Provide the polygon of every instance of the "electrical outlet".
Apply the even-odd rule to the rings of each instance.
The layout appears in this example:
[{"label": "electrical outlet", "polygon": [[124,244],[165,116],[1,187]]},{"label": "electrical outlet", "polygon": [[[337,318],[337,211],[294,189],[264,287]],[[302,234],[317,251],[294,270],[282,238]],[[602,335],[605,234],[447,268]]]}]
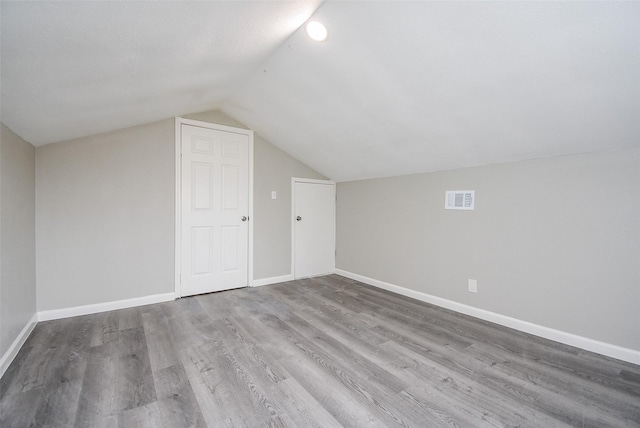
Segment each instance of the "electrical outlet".
[{"label": "electrical outlet", "polygon": [[271,197],[274,201],[277,197],[276,191],[272,191],[271,193]]},{"label": "electrical outlet", "polygon": [[470,292],[477,293],[477,280],[472,279],[468,279],[468,291]]}]

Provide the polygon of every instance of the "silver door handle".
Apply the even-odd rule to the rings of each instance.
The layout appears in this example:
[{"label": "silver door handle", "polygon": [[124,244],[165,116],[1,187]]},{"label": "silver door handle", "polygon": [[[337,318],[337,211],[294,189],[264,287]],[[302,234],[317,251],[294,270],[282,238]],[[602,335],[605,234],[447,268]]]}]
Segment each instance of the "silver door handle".
[{"label": "silver door handle", "polygon": [[248,220],[248,217],[247,216],[243,216],[241,219],[243,222]]},{"label": "silver door handle", "polygon": [[297,221],[301,221],[303,219],[299,216],[297,216],[296,219]]}]

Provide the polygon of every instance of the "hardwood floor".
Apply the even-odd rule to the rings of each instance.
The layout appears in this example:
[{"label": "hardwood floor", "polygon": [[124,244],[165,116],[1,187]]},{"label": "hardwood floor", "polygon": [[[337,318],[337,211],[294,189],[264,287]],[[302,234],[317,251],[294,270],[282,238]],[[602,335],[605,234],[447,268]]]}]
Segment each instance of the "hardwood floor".
[{"label": "hardwood floor", "polygon": [[455,313],[337,276],[329,276],[262,287],[228,291],[135,308],[40,323],[0,381],[0,427],[282,427],[398,426],[411,427],[561,427],[640,427],[640,367],[549,341]]}]

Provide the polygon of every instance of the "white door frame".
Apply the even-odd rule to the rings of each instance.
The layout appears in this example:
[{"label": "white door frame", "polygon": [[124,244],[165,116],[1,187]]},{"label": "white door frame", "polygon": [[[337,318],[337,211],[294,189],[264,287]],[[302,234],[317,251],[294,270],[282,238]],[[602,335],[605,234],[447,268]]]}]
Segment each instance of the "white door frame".
[{"label": "white door frame", "polygon": [[[295,183],[306,183],[330,185],[334,186],[334,195],[337,195],[335,191],[336,182],[329,180],[325,180],[305,178],[291,177],[291,198],[292,202],[291,209],[291,275],[295,280],[295,209],[296,205],[295,194]],[[334,239],[333,243],[334,249],[333,267],[332,271],[335,271],[335,258],[336,236],[335,238],[336,230],[336,208],[337,203],[334,203],[334,228],[333,233]]]},{"label": "white door frame", "polygon": [[181,261],[181,231],[182,215],[181,208],[182,192],[181,131],[181,125],[189,125],[198,127],[247,135],[249,142],[249,184],[248,203],[249,209],[248,252],[248,275],[247,282],[248,286],[253,286],[253,192],[254,146],[254,134],[252,130],[238,128],[212,123],[176,117],[175,120],[175,244],[175,286],[174,291],[176,299],[181,297],[181,274],[182,270]]}]

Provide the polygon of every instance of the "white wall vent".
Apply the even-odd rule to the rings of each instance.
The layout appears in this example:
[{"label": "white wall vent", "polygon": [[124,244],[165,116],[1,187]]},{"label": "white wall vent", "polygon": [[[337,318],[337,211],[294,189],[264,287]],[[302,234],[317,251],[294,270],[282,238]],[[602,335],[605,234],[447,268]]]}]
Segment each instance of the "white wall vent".
[{"label": "white wall vent", "polygon": [[475,196],[473,190],[465,190],[463,191],[446,191],[445,198],[445,209],[468,210],[474,210],[474,206]]}]

